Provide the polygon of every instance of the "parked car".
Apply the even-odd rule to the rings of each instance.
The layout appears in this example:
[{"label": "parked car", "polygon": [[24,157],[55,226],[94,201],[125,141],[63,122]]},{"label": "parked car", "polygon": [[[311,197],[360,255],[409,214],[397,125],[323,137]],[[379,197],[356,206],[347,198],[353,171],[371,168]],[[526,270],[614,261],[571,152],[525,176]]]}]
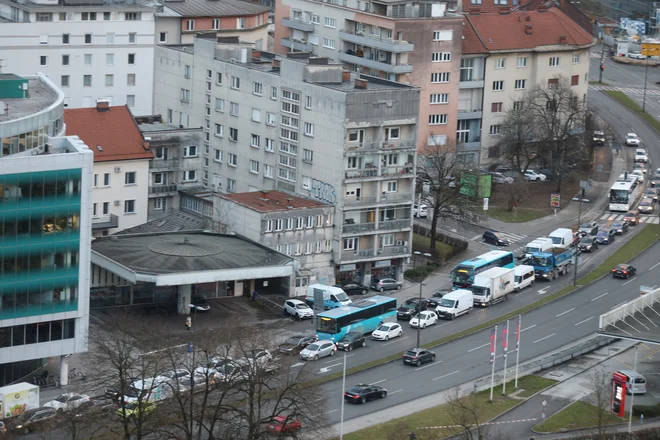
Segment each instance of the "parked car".
[{"label": "parked car", "polygon": [[369,292],[369,287],[365,286],[355,283],[351,283],[347,284],[341,285],[338,284],[334,286],[341,288],[346,294],[351,295],[357,294],[364,295]]},{"label": "parked car", "polygon": [[397,310],[397,320],[402,319],[409,320],[415,315],[426,308],[426,298],[418,298],[410,298],[403,303]]},{"label": "parked car", "polygon": [[605,134],[603,131],[597,130],[598,131],[594,131],[592,138],[593,143],[596,145],[604,145],[605,141]]},{"label": "parked car", "polygon": [[437,324],[438,318],[437,314],[433,311],[421,311],[410,320],[410,326],[416,328],[416,327],[425,328],[428,326]]},{"label": "parked car", "polygon": [[590,235],[595,235],[597,234],[599,229],[598,225],[595,221],[593,222],[589,222],[581,224],[579,228],[579,232],[581,236]]},{"label": "parked car", "polygon": [[291,355],[295,355],[299,354],[302,350],[310,344],[317,341],[317,336],[311,336],[295,335],[286,340],[286,341],[278,346],[278,351],[281,353]]},{"label": "parked car", "polygon": [[44,404],[44,407],[48,407],[53,408],[60,412],[69,411],[84,405],[91,406],[92,404],[91,400],[89,396],[84,394],[70,393],[65,393],[60,395],[54,399]]},{"label": "parked car", "polygon": [[514,180],[513,178],[505,175],[500,172],[494,172],[490,173],[492,177],[492,181],[499,184],[511,184],[515,181]]},{"label": "parked car", "polygon": [[359,384],[344,392],[344,400],[350,403],[366,403],[371,400],[385,398],[387,395],[387,391],[385,388],[375,385]]},{"label": "parked car", "polygon": [[205,312],[210,310],[210,306],[205,297],[204,297],[200,295],[193,295],[191,301],[192,309],[197,312]]},{"label": "parked car", "polygon": [[427,308],[435,310],[435,309],[439,304],[442,298],[442,297],[451,292],[451,290],[438,290],[433,294],[431,298],[427,299]]},{"label": "parked car", "polygon": [[622,278],[627,279],[636,274],[636,268],[629,264],[619,264],[611,271],[613,278]]},{"label": "parked car", "polygon": [[524,179],[528,181],[534,181],[538,182],[545,181],[547,178],[545,174],[537,173],[535,171],[531,170],[527,170],[524,174]]},{"label": "parked car", "polygon": [[598,233],[596,237],[598,244],[610,244],[614,241],[616,233],[613,229],[601,229]]},{"label": "parked car", "polygon": [[651,183],[650,181],[651,187],[655,187],[658,185],[660,185],[660,168],[656,169],[656,170],[651,178]]},{"label": "parked car", "polygon": [[628,231],[629,226],[627,221],[623,220],[621,221],[614,222],[610,225],[610,229],[614,230],[617,236],[618,235],[623,235],[624,233]]},{"label": "parked car", "polygon": [[587,252],[591,253],[596,249],[598,249],[598,242],[596,237],[590,236],[586,236],[582,238],[578,244],[578,249],[583,252]]},{"label": "parked car", "polygon": [[372,334],[372,339],[377,340],[383,340],[387,341],[391,338],[400,337],[403,333],[401,325],[397,323],[382,323]]},{"label": "parked car", "polygon": [[349,351],[352,351],[353,348],[362,347],[366,347],[366,338],[364,334],[356,331],[352,331],[347,333],[336,344],[338,349]]},{"label": "parked car", "polygon": [[482,239],[485,243],[492,244],[498,246],[508,246],[510,243],[508,239],[500,233],[492,230],[487,230],[482,234]]},{"label": "parked car", "polygon": [[645,198],[650,198],[655,202],[659,201],[658,200],[658,190],[654,188],[649,188],[645,190],[643,196]]},{"label": "parked car", "polygon": [[296,433],[302,429],[302,425],[300,421],[295,419],[290,418],[283,416],[275,416],[266,426],[266,431],[276,435],[286,435],[290,433]]},{"label": "parked car", "polygon": [[630,146],[637,146],[640,144],[640,140],[638,136],[634,133],[627,133],[626,136],[625,141],[625,145]]},{"label": "parked car", "polygon": [[639,162],[646,163],[648,162],[648,154],[646,150],[644,149],[639,148],[635,150],[635,154],[634,158],[635,162]]},{"label": "parked car", "polygon": [[654,210],[655,206],[653,199],[649,198],[643,198],[639,204],[638,209],[641,215],[642,214],[652,214]]},{"label": "parked car", "polygon": [[333,341],[327,340],[320,340],[309,345],[300,352],[300,357],[305,360],[317,360],[320,358],[328,356],[333,356],[337,350],[337,348]]},{"label": "parked car", "polygon": [[418,367],[427,362],[435,362],[436,357],[435,353],[429,350],[420,348],[412,348],[403,353],[403,360],[404,364],[409,364],[414,365]]},{"label": "parked car", "polygon": [[427,209],[427,205],[423,204],[419,205],[415,204],[413,206],[413,213],[414,217],[422,218],[426,218],[428,214]]},{"label": "parked car", "polygon": [[371,285],[371,289],[381,292],[385,290],[401,290],[402,284],[396,280],[392,278],[385,278],[381,279],[377,278],[372,278]]},{"label": "parked car", "polygon": [[156,403],[146,402],[139,402],[132,402],[125,404],[122,408],[121,406],[117,409],[117,413],[120,417],[124,417],[124,413],[128,419],[133,419],[139,417],[140,413],[145,414],[152,412],[156,407]]},{"label": "parked car", "polygon": [[639,222],[640,218],[639,211],[635,210],[631,210],[624,215],[623,220],[628,222],[630,226],[636,226]]},{"label": "parked car", "polygon": [[285,301],[283,310],[285,315],[289,315],[299,320],[306,319],[312,319],[314,315],[313,310],[304,302],[300,300],[294,299],[290,299]]},{"label": "parked car", "polygon": [[641,171],[643,175],[647,173],[647,168],[645,163],[640,162],[636,162],[633,167],[633,174],[639,174],[635,172],[637,171]]},{"label": "parked car", "polygon": [[629,54],[628,52],[628,57],[632,59],[641,60],[645,60],[647,57],[639,52],[630,52]]},{"label": "parked car", "polygon": [[16,431],[26,434],[38,430],[47,430],[51,425],[59,420],[58,414],[56,409],[48,407],[39,408],[28,410],[12,419],[9,420],[8,427],[10,431]]}]

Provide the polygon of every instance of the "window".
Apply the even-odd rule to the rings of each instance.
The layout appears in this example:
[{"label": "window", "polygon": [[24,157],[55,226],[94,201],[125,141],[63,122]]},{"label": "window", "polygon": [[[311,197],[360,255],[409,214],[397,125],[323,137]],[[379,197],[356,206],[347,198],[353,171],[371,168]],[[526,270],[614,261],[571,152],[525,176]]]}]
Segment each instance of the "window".
[{"label": "window", "polygon": [[449,101],[449,94],[447,93],[444,93],[440,94],[431,94],[430,97],[430,104],[447,104]]},{"label": "window", "polygon": [[335,49],[335,40],[333,39],[323,37],[323,46],[327,48],[334,49]]},{"label": "window", "polygon": [[127,95],[126,100],[126,104],[130,107],[134,107],[135,105],[135,95]]},{"label": "window", "polygon": [[286,142],[280,142],[280,146],[279,150],[282,152],[294,155],[297,155],[298,151],[297,146]]},{"label": "window", "polygon": [[579,75],[573,75],[571,78],[571,86],[575,86],[579,85]]},{"label": "window", "polygon": [[[311,178],[308,176],[302,176],[301,181],[302,190],[303,189],[310,190],[311,188]],[[297,218],[300,222],[296,224],[296,229],[302,229],[302,218]]]},{"label": "window", "polygon": [[282,111],[288,113],[294,114],[295,115],[299,115],[300,110],[299,109],[299,105],[288,102],[282,102]]},{"label": "window", "polygon": [[110,66],[114,65],[114,54],[112,53],[107,53],[106,56],[105,60],[105,64],[108,66]]},{"label": "window", "polygon": [[106,43],[109,44],[114,44],[114,40],[115,34],[113,33],[107,33],[106,36]]},{"label": "window", "polygon": [[128,64],[130,65],[134,65],[135,63],[136,58],[136,54],[132,53],[131,53],[129,54],[128,55]]},{"label": "window", "polygon": [[295,168],[297,162],[295,158],[288,156],[283,155],[279,155],[279,164],[290,168]]},{"label": "window", "polygon": [[53,21],[53,17],[52,13],[36,13],[36,21],[39,22],[51,22]]},{"label": "window", "polygon": [[134,73],[130,73],[128,74],[127,75],[127,86],[135,86],[136,84],[136,74]]},{"label": "window", "polygon": [[300,94],[296,92],[289,90],[282,90],[282,98],[293,101],[298,102],[300,101]]},{"label": "window", "polygon": [[325,27],[336,28],[336,19],[328,17],[324,17],[324,25]]},{"label": "window", "polygon": [[523,101],[514,101],[513,106],[513,110],[517,110],[519,111],[523,109]]},{"label": "window", "polygon": [[527,66],[527,57],[518,57],[517,60],[516,67],[519,68],[526,68]]},{"label": "window", "polygon": [[186,20],[186,30],[189,31],[194,31],[195,29],[195,20]]},{"label": "window", "polygon": [[43,56],[40,56],[40,66],[47,66],[47,60],[48,58],[49,57],[41,55]]},{"label": "window", "polygon": [[553,78],[548,80],[548,88],[552,89],[557,88],[558,84],[558,80],[557,78]]},{"label": "window", "polygon": [[87,66],[91,66],[92,64],[92,54],[84,54],[84,65]]},{"label": "window", "polygon": [[503,110],[503,103],[501,102],[495,102],[491,104],[491,112],[494,113],[501,113]]},{"label": "window", "polygon": [[500,80],[501,81],[493,81],[493,91],[503,91],[504,87],[504,81]]},{"label": "window", "polygon": [[185,170],[187,171],[183,171],[183,181],[186,182],[192,182],[196,181],[196,171],[194,170]]},{"label": "window", "polygon": [[167,173],[154,173],[153,176],[153,183],[157,185],[163,185],[167,184]]},{"label": "window", "polygon": [[251,120],[255,122],[261,122],[261,111],[258,109],[254,109],[253,107],[252,112]]},{"label": "window", "polygon": [[252,147],[259,148],[260,146],[260,136],[258,135],[252,134],[251,137],[251,145]]},{"label": "window", "polygon": [[234,116],[238,116],[239,114],[239,104],[234,102],[230,102],[230,114]]},{"label": "window", "polygon": [[61,78],[61,87],[69,87],[70,82],[70,78],[69,75],[62,75]]},{"label": "window", "polygon": [[135,200],[125,200],[124,205],[124,213],[127,214],[131,213],[135,213]]},{"label": "window", "polygon": [[398,191],[398,182],[396,181],[389,181],[385,182],[385,188],[384,192],[393,193]]},{"label": "window", "polygon": [[442,125],[447,124],[448,115],[446,114],[432,114],[434,115],[429,115],[429,125]]},{"label": "window", "polygon": [[193,145],[189,146],[185,146],[183,150],[183,156],[186,157],[196,157],[197,155],[197,146]]},{"label": "window", "polygon": [[451,52],[433,52],[432,55],[432,62],[447,62],[451,61]]},{"label": "window", "polygon": [[92,75],[84,75],[83,78],[83,86],[86,87],[91,87],[92,85]]},{"label": "window", "polygon": [[560,62],[559,56],[549,57],[549,66],[552,67],[558,67]]},{"label": "window", "polygon": [[311,16],[311,20],[310,21],[315,24],[320,24],[320,16],[316,14],[312,14]]},{"label": "window", "polygon": [[271,98],[272,100],[276,100],[278,95],[278,91],[277,87],[272,86],[271,89]]},{"label": "window", "polygon": [[236,180],[228,178],[227,181],[227,191],[230,192],[235,192],[236,190]]},{"label": "window", "polygon": [[305,108],[308,109],[312,109],[312,97],[310,96],[306,96],[305,99]]},{"label": "window", "polygon": [[136,43],[137,38],[137,34],[135,33],[130,33],[128,34],[129,38],[129,43],[134,44]]},{"label": "window", "polygon": [[274,150],[274,140],[269,138],[265,138],[265,151],[269,152],[273,152]]},{"label": "window", "polygon": [[453,31],[451,30],[441,30],[437,31],[433,31],[433,41],[451,41],[453,36]]},{"label": "window", "polygon": [[434,83],[448,83],[450,80],[450,73],[448,72],[440,72],[438,73],[432,73],[431,76],[431,82]]},{"label": "window", "polygon": [[128,21],[140,21],[141,19],[141,13],[139,12],[126,12],[125,15],[125,20]]},{"label": "window", "polygon": [[125,175],[125,185],[135,185],[136,183],[136,172],[126,172]]},{"label": "window", "polygon": [[103,184],[105,187],[110,186],[110,173],[104,173],[104,182]]},{"label": "window", "polygon": [[313,137],[314,135],[314,125],[310,123],[305,122],[304,125],[304,134],[307,136]]},{"label": "window", "polygon": [[298,132],[292,130],[281,128],[280,130],[280,134],[281,138],[297,142],[298,140],[298,136],[299,136]]},{"label": "window", "polygon": [[522,90],[526,88],[526,80],[524,79],[517,79],[519,80],[515,80],[514,85],[515,90]]},{"label": "window", "polygon": [[70,34],[62,34],[62,44],[68,45],[69,43],[70,45]]},{"label": "window", "polygon": [[495,59],[495,64],[494,68],[497,69],[504,69],[506,60],[505,58],[499,58]]},{"label": "window", "polygon": [[228,164],[231,166],[236,167],[237,165],[237,155],[232,153],[228,153]]},{"label": "window", "polygon": [[313,150],[303,149],[303,162],[310,163],[314,162],[313,161]]},{"label": "window", "polygon": [[157,198],[153,199],[154,201],[154,210],[161,210],[165,209],[166,205],[166,199],[161,197],[162,198]]},{"label": "window", "polygon": [[270,165],[264,164],[264,177],[273,179],[273,167]]},{"label": "window", "polygon": [[499,125],[491,125],[490,128],[490,135],[491,135],[495,136],[500,134],[501,126],[501,125],[497,124]]},{"label": "window", "polygon": [[224,133],[224,127],[222,124],[218,124],[216,123],[214,127],[215,127],[214,135],[218,137],[223,137]]},{"label": "window", "polygon": [[111,13],[109,12],[104,12],[103,15],[103,20],[105,21],[109,21],[111,18]]},{"label": "window", "polygon": [[232,141],[237,142],[238,140],[238,130],[230,127],[229,140]]},{"label": "window", "polygon": [[105,86],[108,87],[112,87],[114,84],[114,75],[112,74],[106,74],[105,77]]},{"label": "window", "polygon": [[364,142],[364,137],[365,131],[361,129],[357,129],[359,130],[350,130],[349,133],[349,142],[360,142],[360,143]]},{"label": "window", "polygon": [[164,43],[168,42],[167,41],[167,32],[159,32],[159,42]]},{"label": "window", "polygon": [[357,237],[353,237],[351,238],[345,238],[343,241],[343,250],[357,250],[358,241]]},{"label": "window", "polygon": [[109,202],[103,202],[102,209],[102,214],[104,215],[108,215],[109,213]]},{"label": "window", "polygon": [[314,227],[314,216],[309,215],[311,216],[305,216],[305,228],[309,229]]},{"label": "window", "polygon": [[212,19],[212,30],[219,30],[220,28],[220,20],[216,18],[217,19]]},{"label": "window", "polygon": [[579,64],[581,60],[581,55],[579,54],[573,54],[573,64]]},{"label": "window", "polygon": [[244,17],[240,17],[238,18],[237,19],[237,29],[245,29],[246,25],[246,20]]},{"label": "window", "polygon": [[225,110],[225,100],[220,98],[215,98],[215,111],[220,112],[224,112]]},{"label": "window", "polygon": [[189,102],[190,98],[190,90],[184,89],[182,88],[180,91],[180,96],[181,94],[180,100],[184,102]]},{"label": "window", "polygon": [[261,96],[263,91],[263,86],[262,84],[257,82],[253,82],[253,94],[256,95]]},{"label": "window", "polygon": [[222,151],[218,149],[214,149],[214,156],[213,160],[217,162],[222,163],[223,157],[223,153]]},{"label": "window", "polygon": [[235,76],[232,76],[231,84],[231,88],[237,90],[241,89],[240,88],[240,78]]},{"label": "window", "polygon": [[258,174],[259,172],[259,162],[254,160],[250,160],[249,163],[249,170],[251,173]]}]

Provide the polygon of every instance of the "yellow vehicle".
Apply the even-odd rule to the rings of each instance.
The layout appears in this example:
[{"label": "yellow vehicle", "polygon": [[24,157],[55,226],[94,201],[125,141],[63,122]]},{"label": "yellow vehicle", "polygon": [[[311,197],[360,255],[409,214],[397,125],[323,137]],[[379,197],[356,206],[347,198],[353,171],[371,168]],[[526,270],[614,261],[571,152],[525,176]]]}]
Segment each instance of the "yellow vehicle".
[{"label": "yellow vehicle", "polygon": [[[126,403],[123,408],[121,407],[117,409],[117,413],[121,418],[125,414],[127,418],[134,418],[138,417],[140,410],[140,404],[137,402]],[[156,403],[141,402],[141,410],[143,415],[147,414],[154,410],[156,406]]]}]

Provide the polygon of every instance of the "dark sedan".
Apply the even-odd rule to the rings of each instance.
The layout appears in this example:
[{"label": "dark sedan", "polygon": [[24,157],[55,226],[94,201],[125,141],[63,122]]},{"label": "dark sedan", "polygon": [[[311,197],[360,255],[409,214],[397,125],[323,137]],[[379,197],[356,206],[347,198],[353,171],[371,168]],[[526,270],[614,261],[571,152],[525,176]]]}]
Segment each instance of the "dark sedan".
[{"label": "dark sedan", "polygon": [[404,364],[409,364],[414,365],[418,367],[422,364],[426,362],[435,362],[436,357],[435,353],[429,350],[420,348],[411,348],[406,351],[403,355],[403,360]]},{"label": "dark sedan", "polygon": [[369,292],[369,287],[354,283],[349,283],[351,284],[346,284],[342,285],[338,284],[334,286],[341,288],[346,294],[351,295],[357,294],[364,295]]},{"label": "dark sedan", "polygon": [[627,279],[636,274],[636,268],[629,264],[619,264],[611,271],[613,278],[622,278]]},{"label": "dark sedan", "polygon": [[291,337],[286,341],[278,346],[278,352],[289,355],[297,355],[305,348],[310,344],[317,341],[317,336],[309,336],[297,335]]},{"label": "dark sedan", "polygon": [[654,188],[650,188],[644,191],[643,198],[649,198],[656,202],[658,201],[658,189]]},{"label": "dark sedan", "polygon": [[588,236],[587,237],[583,237],[578,244],[579,251],[592,253],[595,249],[598,249],[598,245],[596,237]]},{"label": "dark sedan", "polygon": [[427,302],[425,298],[410,298],[402,305],[397,309],[397,320],[402,319],[409,320],[415,315],[426,308],[426,304]]},{"label": "dark sedan", "polygon": [[508,246],[510,243],[508,239],[500,233],[495,231],[488,230],[483,233],[482,239],[485,243],[494,245],[499,246]]},{"label": "dark sedan", "polygon": [[603,229],[598,232],[598,233],[596,237],[598,244],[609,244],[613,242],[615,238],[616,234],[615,230],[613,229]]},{"label": "dark sedan", "polygon": [[426,307],[429,309],[435,310],[439,304],[442,298],[442,297],[451,292],[450,290],[437,290],[432,296],[432,297],[427,300]]},{"label": "dark sedan", "polygon": [[627,221],[616,221],[618,222],[614,222],[610,225],[610,229],[612,229],[615,231],[616,235],[622,235],[629,230],[629,225]]},{"label": "dark sedan", "polygon": [[387,394],[387,390],[385,388],[375,385],[359,384],[347,390],[344,394],[344,398],[347,402],[354,403],[365,403],[370,400],[386,398]]},{"label": "dark sedan", "polygon": [[644,198],[639,204],[638,209],[641,215],[642,214],[652,214],[654,210],[655,206],[655,203],[652,198]]},{"label": "dark sedan", "polygon": [[343,350],[350,351],[354,348],[359,347],[366,347],[366,339],[364,335],[360,332],[349,332],[336,343],[337,348]]},{"label": "dark sedan", "polygon": [[657,169],[654,173],[651,179],[651,187],[655,187],[659,185],[660,185],[660,169]]}]

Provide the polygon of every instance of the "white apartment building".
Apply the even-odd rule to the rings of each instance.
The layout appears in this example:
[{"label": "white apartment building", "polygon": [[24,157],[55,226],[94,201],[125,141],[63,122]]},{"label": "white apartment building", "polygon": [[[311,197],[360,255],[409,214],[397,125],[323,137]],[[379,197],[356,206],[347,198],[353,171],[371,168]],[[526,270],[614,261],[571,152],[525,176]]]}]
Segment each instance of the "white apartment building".
[{"label": "white apartment building", "polygon": [[65,95],[64,106],[70,108],[94,107],[97,99],[106,99],[113,105],[129,105],[135,114],[150,114],[152,109],[155,33],[154,8],[136,1],[126,2],[103,1],[75,4],[60,3],[47,0],[0,0],[0,41],[2,66],[3,70],[23,74],[42,72],[61,88]]},{"label": "white apartment building", "polygon": [[505,14],[495,13],[466,14],[463,38],[463,56],[461,61],[459,125],[458,133],[459,147],[480,157],[474,157],[474,162],[491,163],[501,160],[501,154],[496,146],[500,132],[501,122],[509,109],[522,103],[526,92],[537,86],[550,87],[558,83],[560,77],[564,79],[576,95],[586,102],[588,89],[589,49],[594,43],[592,36],[557,8],[542,8],[534,11],[512,11]]},{"label": "white apartment building", "polygon": [[107,101],[99,100],[95,108],[87,109],[66,109],[65,114],[65,122],[67,126],[67,134],[79,136],[92,149],[94,156],[94,166],[92,182],[92,230],[94,236],[109,235],[147,222],[149,209],[148,199],[150,171],[149,163],[154,156],[138,127],[128,106],[110,107]]},{"label": "white apartment building", "polygon": [[224,44],[198,37],[192,46],[158,46],[156,65],[155,112],[165,115],[168,121],[183,121],[183,125],[202,126],[204,131],[202,185],[214,191],[228,193],[275,189],[316,199],[335,206],[332,252],[335,282],[358,281],[368,285],[372,276],[392,276],[403,279],[403,260],[411,255],[412,231],[411,209],[414,187],[419,89],[383,79],[352,74],[325,58],[310,58],[306,54],[281,57],[265,52],[252,51],[251,44]]}]

